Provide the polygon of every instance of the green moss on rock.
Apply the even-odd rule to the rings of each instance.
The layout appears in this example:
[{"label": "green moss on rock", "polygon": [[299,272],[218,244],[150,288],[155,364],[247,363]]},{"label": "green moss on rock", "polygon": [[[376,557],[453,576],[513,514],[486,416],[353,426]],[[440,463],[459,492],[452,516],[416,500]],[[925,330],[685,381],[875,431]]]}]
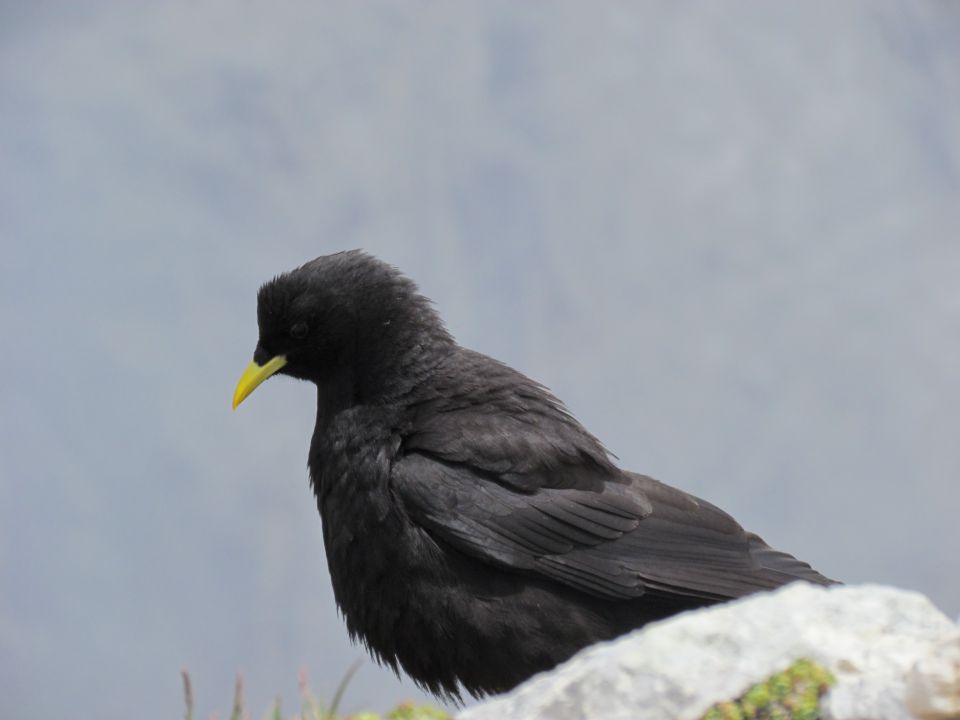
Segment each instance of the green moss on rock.
[{"label": "green moss on rock", "polygon": [[444,711],[438,708],[427,705],[417,705],[410,703],[405,703],[386,714],[385,720],[450,720],[450,715]]},{"label": "green moss on rock", "polygon": [[708,710],[702,720],[816,720],[820,718],[820,698],[836,680],[825,668],[810,660],[800,659],[788,668],[753,686],[736,700],[718,703]]},{"label": "green moss on rock", "polygon": [[451,720],[451,716],[441,709],[426,705],[418,705],[411,703],[403,703],[384,715],[368,712],[361,713],[348,716],[345,720]]}]

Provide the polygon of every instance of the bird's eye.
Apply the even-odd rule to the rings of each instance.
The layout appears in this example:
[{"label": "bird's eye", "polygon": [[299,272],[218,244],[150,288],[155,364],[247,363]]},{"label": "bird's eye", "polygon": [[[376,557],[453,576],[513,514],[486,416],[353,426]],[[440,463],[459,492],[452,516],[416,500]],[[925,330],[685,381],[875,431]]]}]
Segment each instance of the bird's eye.
[{"label": "bird's eye", "polygon": [[298,322],[291,326],[290,331],[291,337],[298,340],[304,339],[308,333],[308,325],[304,322]]}]

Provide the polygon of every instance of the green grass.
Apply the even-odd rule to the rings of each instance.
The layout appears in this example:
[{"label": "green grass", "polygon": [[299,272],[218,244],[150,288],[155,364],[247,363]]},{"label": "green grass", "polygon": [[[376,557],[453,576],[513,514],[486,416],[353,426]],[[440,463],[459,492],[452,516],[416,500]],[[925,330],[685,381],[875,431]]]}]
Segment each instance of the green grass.
[{"label": "green grass", "polygon": [[[261,717],[267,720],[452,720],[451,716],[441,709],[426,705],[418,705],[411,703],[402,703],[388,712],[381,714],[374,712],[362,712],[344,716],[338,714],[339,705],[348,684],[360,666],[359,662],[351,666],[341,680],[329,705],[322,704],[311,691],[305,673],[301,672],[298,681],[300,689],[300,711],[291,715],[284,714],[280,698],[276,699],[271,707]],[[252,716],[245,707],[243,676],[238,674],[235,686],[230,720],[252,720]],[[195,720],[192,682],[188,671],[182,670],[185,702],[185,720]]]},{"label": "green grass", "polygon": [[811,660],[801,659],[786,669],[753,686],[739,698],[733,701],[717,703],[703,716],[703,720],[817,720],[821,718],[820,699],[835,681],[834,677],[824,668]]}]

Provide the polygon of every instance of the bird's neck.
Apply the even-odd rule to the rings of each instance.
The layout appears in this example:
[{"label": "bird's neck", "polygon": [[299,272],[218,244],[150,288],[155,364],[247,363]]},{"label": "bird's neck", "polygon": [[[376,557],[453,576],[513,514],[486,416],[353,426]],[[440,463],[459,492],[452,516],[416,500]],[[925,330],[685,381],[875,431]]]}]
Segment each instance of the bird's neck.
[{"label": "bird's neck", "polygon": [[355,374],[353,369],[349,367],[340,367],[322,379],[316,381],[317,391],[317,412],[315,432],[321,432],[328,427],[337,414],[357,404],[357,396]]},{"label": "bird's neck", "polygon": [[424,328],[396,323],[383,326],[380,333],[356,339],[357,343],[344,361],[313,379],[317,387],[317,402],[316,433],[323,433],[340,413],[358,406],[400,406],[435,373],[445,360],[456,352],[458,345],[439,323],[433,328]]},{"label": "bird's neck", "polygon": [[456,351],[457,345],[442,326],[431,328],[420,327],[413,323],[408,325],[401,322],[396,322],[382,328],[379,334],[365,338],[356,355],[359,359],[354,369],[355,387],[355,401],[365,404],[390,403],[400,400],[427,380],[444,360]]}]

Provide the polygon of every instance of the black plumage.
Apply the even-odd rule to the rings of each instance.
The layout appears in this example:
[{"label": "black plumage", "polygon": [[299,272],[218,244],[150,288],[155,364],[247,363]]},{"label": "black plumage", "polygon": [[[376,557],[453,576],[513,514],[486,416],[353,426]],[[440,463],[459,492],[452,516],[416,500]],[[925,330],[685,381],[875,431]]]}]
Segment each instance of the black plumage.
[{"label": "black plumage", "polygon": [[619,469],[601,444],[542,386],[500,362],[456,345],[427,299],[395,269],[360,251],[323,256],[263,285],[258,296],[259,341],[249,370],[258,378],[239,390],[235,405],[270,373],[267,362],[284,363],[278,372],[314,382],[318,389],[317,417],[309,455],[310,476],[322,519],[326,554],[336,600],[352,636],[361,639],[378,660],[403,669],[420,685],[439,695],[458,697],[462,688],[475,695],[506,691],[538,671],[549,669],[583,647],[678,612],[773,588],[800,579],[820,584],[832,582],[799,560],[771,548],[713,505],[653,479]]}]

